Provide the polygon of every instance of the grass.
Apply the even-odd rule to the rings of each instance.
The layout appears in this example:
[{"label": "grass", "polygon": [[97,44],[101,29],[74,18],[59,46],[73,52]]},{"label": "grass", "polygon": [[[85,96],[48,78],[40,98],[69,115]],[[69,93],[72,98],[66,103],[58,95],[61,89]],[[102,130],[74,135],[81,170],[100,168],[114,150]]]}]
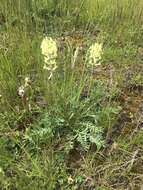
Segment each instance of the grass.
[{"label": "grass", "polygon": [[[5,0],[1,0],[0,7],[0,101],[0,189],[5,190],[48,190],[77,190],[91,189],[106,190],[141,189],[143,181],[142,176],[143,170],[142,165],[143,161],[142,154],[143,150],[142,131],[142,120],[143,50],[143,29],[142,25],[143,19],[143,15],[142,10],[143,4],[141,0],[121,0],[120,3],[116,0],[99,0],[83,0],[77,1],[61,0],[23,1],[17,0],[13,1]],[[56,40],[58,48],[58,55],[56,60],[58,68],[54,71],[52,79],[48,80],[49,72],[43,69],[44,62],[40,46],[44,36],[49,36]],[[86,61],[87,52],[89,48],[94,42],[103,43],[103,52],[101,61],[101,65],[90,67]],[[24,96],[19,96],[19,88],[24,85],[26,76],[30,80],[24,91]]]}]

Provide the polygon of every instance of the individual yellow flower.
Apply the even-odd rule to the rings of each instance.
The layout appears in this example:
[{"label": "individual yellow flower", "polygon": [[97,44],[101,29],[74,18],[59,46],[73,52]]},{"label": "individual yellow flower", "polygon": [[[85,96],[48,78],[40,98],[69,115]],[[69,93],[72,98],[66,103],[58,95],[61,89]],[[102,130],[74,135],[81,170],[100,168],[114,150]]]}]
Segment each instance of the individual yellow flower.
[{"label": "individual yellow flower", "polygon": [[52,61],[52,64],[51,61],[50,62],[51,64],[44,64],[43,69],[48,71],[52,71],[56,70],[57,66],[55,61]]}]

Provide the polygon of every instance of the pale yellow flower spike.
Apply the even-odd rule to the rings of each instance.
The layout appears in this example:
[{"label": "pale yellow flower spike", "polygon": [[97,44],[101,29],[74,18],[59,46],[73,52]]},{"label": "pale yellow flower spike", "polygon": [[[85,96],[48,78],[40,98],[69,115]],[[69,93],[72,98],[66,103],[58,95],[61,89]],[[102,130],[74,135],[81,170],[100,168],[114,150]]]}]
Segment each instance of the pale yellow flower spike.
[{"label": "pale yellow flower spike", "polygon": [[45,37],[42,41],[41,46],[42,54],[44,55],[45,59],[44,59],[47,64],[48,62],[49,61],[53,59],[56,59],[57,57],[57,51],[58,51],[56,42],[51,38],[49,37]]},{"label": "pale yellow flower spike", "polygon": [[55,41],[50,37],[46,37],[42,40],[41,47],[42,55],[44,55],[44,63],[45,63],[43,67],[43,69],[49,71],[50,77],[49,77],[50,79],[53,75],[53,71],[57,68],[56,61],[58,49],[57,46],[56,41]]},{"label": "pale yellow flower spike", "polygon": [[100,61],[102,57],[103,50],[102,49],[102,44],[97,43],[93,43],[95,44],[92,44],[89,48],[87,52],[86,59],[88,65],[91,66],[96,66],[101,64]]}]

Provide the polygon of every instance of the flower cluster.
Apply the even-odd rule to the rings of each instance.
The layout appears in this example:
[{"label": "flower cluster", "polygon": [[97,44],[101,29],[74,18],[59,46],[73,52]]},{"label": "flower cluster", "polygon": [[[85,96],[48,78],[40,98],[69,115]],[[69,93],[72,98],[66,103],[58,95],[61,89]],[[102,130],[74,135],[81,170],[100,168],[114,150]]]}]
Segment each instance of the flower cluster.
[{"label": "flower cluster", "polygon": [[101,61],[103,51],[102,50],[102,44],[97,43],[93,43],[95,44],[92,44],[89,48],[87,52],[86,59],[87,62],[89,66],[95,66],[100,65],[100,59]]},{"label": "flower cluster", "polygon": [[22,87],[21,85],[18,89],[18,94],[20,97],[24,97],[25,92],[25,88],[23,84]]},{"label": "flower cluster", "polygon": [[28,76],[27,78],[26,76],[24,85],[21,85],[18,89],[18,94],[20,97],[24,97],[26,89],[26,88],[30,86],[31,82],[30,78]]},{"label": "flower cluster", "polygon": [[42,54],[44,57],[44,63],[45,63],[43,67],[44,70],[48,70],[50,73],[49,80],[52,77],[53,71],[57,68],[56,61],[58,48],[57,47],[56,41],[55,41],[50,37],[46,37],[42,40],[41,47]]}]

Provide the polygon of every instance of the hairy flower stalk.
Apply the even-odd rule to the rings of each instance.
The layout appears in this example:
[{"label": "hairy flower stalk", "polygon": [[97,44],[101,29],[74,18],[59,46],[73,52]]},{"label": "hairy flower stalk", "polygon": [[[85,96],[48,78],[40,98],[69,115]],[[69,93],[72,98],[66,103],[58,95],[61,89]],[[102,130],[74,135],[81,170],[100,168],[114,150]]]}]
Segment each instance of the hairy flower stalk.
[{"label": "hairy flower stalk", "polygon": [[102,50],[102,44],[95,43],[93,44],[89,47],[89,48],[87,52],[86,59],[86,63],[87,61],[88,66],[97,66],[101,64],[100,61],[101,60],[103,51]]},{"label": "hairy flower stalk", "polygon": [[80,47],[77,47],[73,55],[72,59],[72,63],[71,68],[73,69],[75,65],[75,63],[79,53]]},{"label": "hairy flower stalk", "polygon": [[57,47],[56,41],[54,40],[50,37],[46,37],[42,40],[41,47],[42,54],[44,57],[44,64],[43,69],[49,71],[49,78],[47,79],[50,79],[53,75],[53,73],[57,67],[56,62],[58,48]]}]

